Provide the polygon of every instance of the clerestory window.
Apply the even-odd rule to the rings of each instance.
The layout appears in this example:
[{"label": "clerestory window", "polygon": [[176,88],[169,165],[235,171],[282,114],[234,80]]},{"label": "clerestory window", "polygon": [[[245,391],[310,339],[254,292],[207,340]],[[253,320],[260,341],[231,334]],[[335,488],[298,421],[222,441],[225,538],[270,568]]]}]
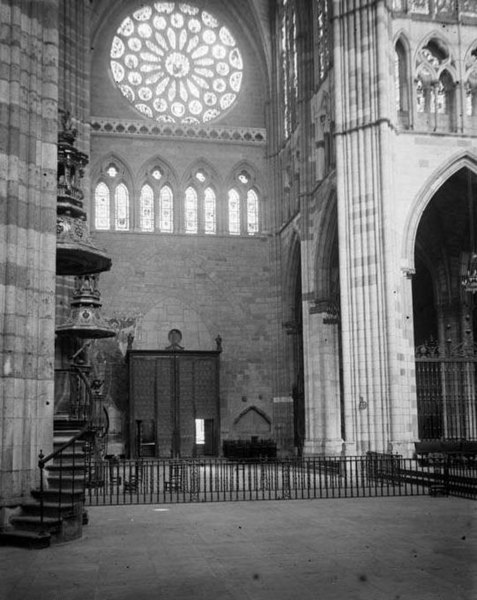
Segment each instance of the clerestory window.
[{"label": "clerestory window", "polygon": [[118,167],[112,162],[104,171],[101,179],[96,186],[94,192],[94,225],[97,230],[108,230],[113,229],[119,231],[126,231],[130,229],[130,205],[129,190],[125,182],[119,179],[120,173]]}]

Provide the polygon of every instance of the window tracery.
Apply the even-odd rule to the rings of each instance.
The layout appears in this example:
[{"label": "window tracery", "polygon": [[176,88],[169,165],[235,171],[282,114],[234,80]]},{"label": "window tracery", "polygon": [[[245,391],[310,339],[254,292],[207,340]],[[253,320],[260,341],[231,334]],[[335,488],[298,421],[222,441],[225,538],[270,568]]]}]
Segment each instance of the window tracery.
[{"label": "window tracery", "polygon": [[259,196],[254,184],[253,178],[250,172],[246,169],[242,169],[235,175],[235,185],[229,189],[228,196],[228,233],[232,235],[254,235],[258,233],[260,228],[259,223]]},{"label": "window tracery", "polygon": [[204,123],[214,120],[234,104],[241,89],[243,74],[243,62],[241,53],[231,32],[214,16],[208,12],[192,5],[176,2],[155,2],[139,9],[123,20],[114,37],[110,53],[110,64],[113,77],[120,91],[141,114],[160,122],[183,123]]},{"label": "window tracery", "polygon": [[129,190],[126,184],[121,178],[121,174],[120,169],[117,164],[113,162],[109,162],[102,168],[98,182],[94,190],[93,207],[94,205],[94,227],[99,230],[108,230],[112,229],[120,231],[125,231],[130,229],[130,219]]},{"label": "window tracery", "polygon": [[[434,129],[440,124],[449,129],[453,129],[453,120],[455,116],[454,98],[455,94],[455,84],[454,67],[447,48],[440,40],[432,39],[417,54],[415,89],[416,109],[418,116],[433,115],[432,121],[428,121],[428,125]],[[441,116],[446,116],[446,121],[439,120]]]},{"label": "window tracery", "polygon": [[137,196],[131,196],[131,186],[127,184],[124,175],[125,169],[116,163],[106,163],[99,172],[97,182],[93,188],[94,226],[97,231],[115,230],[119,232],[133,230],[148,233],[184,233],[192,235],[212,235],[221,234],[251,236],[259,234],[261,217],[260,194],[255,184],[255,177],[251,169],[242,167],[236,170],[230,186],[221,190],[217,186],[216,177],[211,175],[209,168],[201,166],[191,170],[185,188],[179,189],[167,167],[156,163],[142,171],[137,187],[138,191]]}]

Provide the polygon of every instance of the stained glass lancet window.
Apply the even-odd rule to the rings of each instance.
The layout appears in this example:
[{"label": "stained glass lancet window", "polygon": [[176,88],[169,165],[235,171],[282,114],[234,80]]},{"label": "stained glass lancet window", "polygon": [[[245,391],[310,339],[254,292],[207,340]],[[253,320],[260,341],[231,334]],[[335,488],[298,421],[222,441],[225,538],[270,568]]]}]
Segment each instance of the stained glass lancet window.
[{"label": "stained glass lancet window", "polygon": [[111,225],[110,220],[110,192],[108,186],[103,182],[99,182],[95,189],[94,201],[95,205],[95,228],[99,230],[109,230]]},{"label": "stained glass lancet window", "polygon": [[329,69],[331,61],[331,30],[329,14],[330,15],[329,0],[315,0],[315,15],[316,39],[315,43],[317,51],[316,56],[317,65],[315,70],[317,83],[324,79]]},{"label": "stained glass lancet window", "polygon": [[154,194],[152,188],[147,183],[141,188],[140,201],[140,229],[143,231],[154,231]]},{"label": "stained glass lancet window", "polygon": [[258,233],[258,198],[257,193],[253,190],[249,190],[247,194],[247,234],[252,235]]},{"label": "stained glass lancet window", "polygon": [[282,76],[283,121],[285,138],[289,136],[294,125],[296,105],[298,90],[298,57],[296,43],[297,36],[296,13],[295,0],[282,0],[281,17],[281,54]]},{"label": "stained glass lancet window", "polygon": [[243,60],[235,39],[229,30],[212,14],[200,8],[182,2],[155,2],[150,5],[145,5],[123,20],[113,39],[110,54],[110,64],[113,77],[120,91],[141,114],[161,122],[190,123],[203,123],[215,119],[234,104],[241,89],[243,70]]},{"label": "stained glass lancet window", "polygon": [[465,63],[466,73],[465,89],[466,97],[466,116],[475,116],[477,113],[477,49],[475,46],[468,56]]},{"label": "stained glass lancet window", "polygon": [[207,234],[216,234],[216,197],[215,193],[212,188],[209,187],[204,190],[204,232]]},{"label": "stained glass lancet window", "polygon": [[129,193],[125,184],[121,183],[116,187],[114,195],[115,205],[115,230],[129,230]]},{"label": "stained glass lancet window", "polygon": [[166,185],[161,188],[159,198],[158,228],[161,232],[172,233],[173,231],[173,193],[171,188]]},{"label": "stained glass lancet window", "polygon": [[192,187],[188,187],[185,192],[185,233],[198,233],[198,199],[196,190]]},{"label": "stained glass lancet window", "polygon": [[235,235],[240,235],[240,197],[236,189],[231,189],[228,194],[228,230],[230,234]]}]

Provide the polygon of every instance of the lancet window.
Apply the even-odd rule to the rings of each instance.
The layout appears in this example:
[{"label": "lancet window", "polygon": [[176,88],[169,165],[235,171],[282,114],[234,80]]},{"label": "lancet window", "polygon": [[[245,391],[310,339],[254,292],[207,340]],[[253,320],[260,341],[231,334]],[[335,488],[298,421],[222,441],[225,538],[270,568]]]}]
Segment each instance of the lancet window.
[{"label": "lancet window", "polygon": [[281,76],[283,108],[283,127],[285,137],[288,137],[293,129],[295,124],[296,105],[298,93],[298,70],[297,47],[296,43],[297,37],[297,28],[295,0],[281,0],[281,7],[280,31],[281,55],[280,59],[281,67]]},{"label": "lancet window", "polygon": [[324,79],[329,69],[331,61],[331,29],[330,16],[331,12],[330,5],[330,0],[315,0],[314,5],[315,51],[316,62],[315,65],[315,78],[317,85]]},{"label": "lancet window", "polygon": [[217,204],[216,193],[212,184],[211,178],[206,168],[199,168],[191,175],[190,184],[185,191],[184,210],[184,229],[186,233],[204,233],[208,235],[217,233]]},{"label": "lancet window", "polygon": [[235,184],[228,192],[228,233],[232,235],[256,235],[259,231],[259,196],[254,184],[251,174],[246,170],[242,170],[236,175]]},{"label": "lancet window", "polygon": [[129,186],[124,175],[125,169],[113,161],[103,166],[93,190],[94,202],[93,226],[96,230],[103,231],[112,230],[120,232],[133,230],[146,233],[183,233],[191,235],[223,235],[252,236],[260,233],[261,211],[261,198],[251,169],[242,167],[237,170],[229,185],[221,189],[207,166],[198,166],[191,170],[184,188],[178,188],[174,178],[165,166],[158,164],[143,171],[137,184],[137,194],[132,196],[130,191],[134,181]]},{"label": "lancet window", "polygon": [[[409,127],[409,81],[408,58],[405,45],[401,39],[396,42],[394,53],[394,74],[395,96],[395,104],[399,122],[405,127]],[[422,88],[422,84],[419,86]]]},{"label": "lancet window", "polygon": [[130,204],[129,189],[125,182],[120,179],[120,172],[116,164],[110,163],[104,170],[99,181],[94,190],[94,225],[97,230],[110,230],[111,228],[118,231],[126,231],[130,229]]},{"label": "lancet window", "polygon": [[469,54],[465,62],[465,111],[467,116],[477,116],[477,46],[475,46]]}]

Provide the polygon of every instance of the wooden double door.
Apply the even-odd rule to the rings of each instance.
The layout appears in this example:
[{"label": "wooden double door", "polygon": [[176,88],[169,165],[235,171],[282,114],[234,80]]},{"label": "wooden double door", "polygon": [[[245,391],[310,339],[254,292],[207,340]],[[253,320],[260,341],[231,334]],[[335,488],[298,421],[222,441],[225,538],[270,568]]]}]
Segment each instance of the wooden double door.
[{"label": "wooden double door", "polygon": [[219,380],[219,351],[146,351],[134,350],[129,352],[130,408],[130,454],[134,457],[192,457],[204,455],[217,455],[219,450],[220,424]]}]

